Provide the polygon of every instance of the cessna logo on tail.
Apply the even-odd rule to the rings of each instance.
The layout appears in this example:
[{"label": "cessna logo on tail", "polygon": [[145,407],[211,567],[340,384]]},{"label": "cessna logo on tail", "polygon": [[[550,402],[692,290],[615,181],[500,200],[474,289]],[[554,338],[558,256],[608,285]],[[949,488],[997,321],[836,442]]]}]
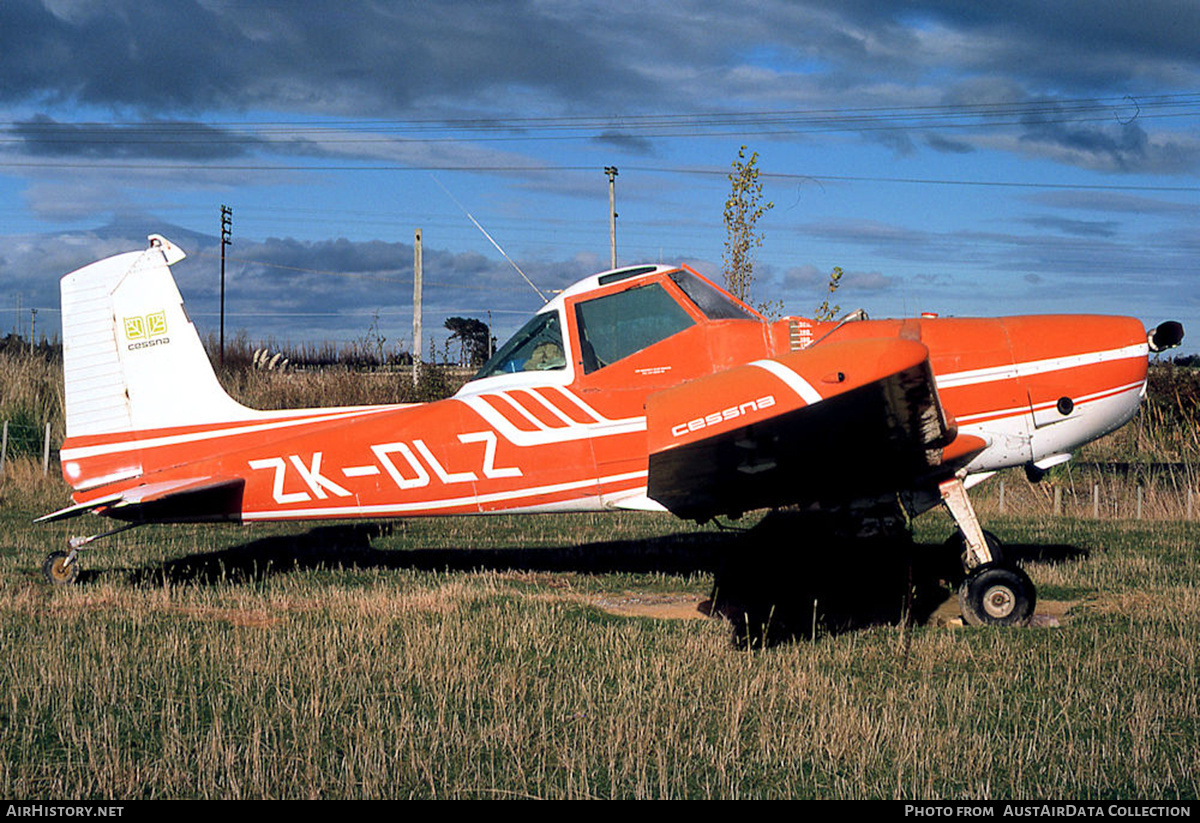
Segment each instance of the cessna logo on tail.
[{"label": "cessna logo on tail", "polygon": [[742,416],[750,412],[769,408],[775,404],[775,398],[771,394],[754,400],[749,401],[682,423],[671,428],[673,436],[678,437]]},{"label": "cessna logo on tail", "polygon": [[143,316],[126,317],[123,319],[126,339],[133,341],[127,346],[130,351],[170,343],[170,338],[166,336],[167,328],[165,310]]}]

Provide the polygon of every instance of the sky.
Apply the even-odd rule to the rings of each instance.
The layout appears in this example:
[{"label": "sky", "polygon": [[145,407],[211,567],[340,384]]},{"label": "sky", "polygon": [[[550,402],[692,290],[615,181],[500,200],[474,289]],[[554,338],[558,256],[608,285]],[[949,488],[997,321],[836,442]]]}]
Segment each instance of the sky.
[{"label": "sky", "polygon": [[1148,326],[1173,318],[1192,330],[1181,351],[1200,352],[1200,301],[1194,279],[1200,259],[1200,4],[1192,0],[1014,0],[997,4],[961,0],[770,0],[617,4],[611,2],[312,0],[2,0],[0,18],[0,335],[16,329],[58,332],[58,278],[98,258],[145,247],[147,234],[162,233],[190,254],[173,271],[202,335],[218,329],[220,206],[232,207],[232,243],[227,249],[226,333],[279,344],[375,341],[407,351],[412,345],[413,231],[424,235],[424,323],[442,352],[445,316],[479,317],[503,340],[544,302],[516,269],[547,295],[609,265],[609,167],[616,167],[617,263],[687,263],[721,283],[728,175],[741,146],[756,157],[768,209],[759,222],[752,303],[780,301],[788,314],[811,315],[822,302],[833,266],[846,272],[832,302],[873,316],[1100,313],[1137,315]]}]

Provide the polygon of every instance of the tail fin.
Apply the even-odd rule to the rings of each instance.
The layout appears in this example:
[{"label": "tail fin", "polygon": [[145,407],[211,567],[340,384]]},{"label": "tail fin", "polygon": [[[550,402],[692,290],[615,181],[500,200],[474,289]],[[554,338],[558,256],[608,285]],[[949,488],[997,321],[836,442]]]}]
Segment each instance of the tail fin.
[{"label": "tail fin", "polygon": [[93,263],[61,278],[66,418],[67,439],[156,429],[250,419],[260,414],[232,400],[219,385],[196,330],[184,310],[183,302],[169,269],[186,255],[160,235],[150,235],[148,250],[122,254]]}]

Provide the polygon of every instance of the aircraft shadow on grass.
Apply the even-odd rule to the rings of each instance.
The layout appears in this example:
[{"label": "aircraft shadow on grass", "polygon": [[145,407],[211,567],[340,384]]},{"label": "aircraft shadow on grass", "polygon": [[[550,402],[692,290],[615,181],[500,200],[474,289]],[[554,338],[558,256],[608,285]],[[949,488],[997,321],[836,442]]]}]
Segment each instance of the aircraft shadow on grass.
[{"label": "aircraft shadow on grass", "polygon": [[[851,631],[877,625],[927,622],[935,610],[954,594],[955,574],[962,575],[957,549],[898,538],[850,538],[799,526],[795,521],[766,521],[751,530],[682,534],[634,540],[620,540],[542,547],[377,549],[371,543],[392,531],[393,524],[357,524],[322,526],[300,534],[267,536],[219,551],[192,554],[149,567],[124,571],[132,584],[244,585],[299,570],[380,569],[439,571],[512,571],[527,572],[712,574],[714,589],[698,610],[730,622],[735,643],[760,645]],[[1068,563],[1086,558],[1088,550],[1068,545],[1004,544],[1005,557],[1019,562]],[[85,571],[84,579],[103,574]]]}]

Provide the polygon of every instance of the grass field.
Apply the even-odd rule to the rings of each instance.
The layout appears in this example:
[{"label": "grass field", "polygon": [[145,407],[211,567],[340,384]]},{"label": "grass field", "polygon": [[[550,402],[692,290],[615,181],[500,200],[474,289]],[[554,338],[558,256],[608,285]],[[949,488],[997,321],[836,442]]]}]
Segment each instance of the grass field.
[{"label": "grass field", "polygon": [[[77,586],[54,591],[40,579],[40,559],[70,534],[98,530],[99,520],[32,526],[31,517],[62,505],[66,495],[56,482],[0,484],[0,795],[23,798],[700,797],[1193,799],[1200,795],[1200,707],[1196,654],[1200,632],[1200,525],[1159,521],[987,518],[1040,587],[1041,611],[1060,615],[1057,627],[997,630],[902,624],[898,615],[937,593],[906,600],[906,564],[871,547],[807,545],[803,534],[767,548],[751,534],[699,529],[666,517],[629,514],[415,520],[372,527],[144,527],[98,543]],[[831,609],[849,589],[871,605],[853,630],[837,630]],[[950,531],[949,521],[933,513],[917,520],[917,549],[931,551]],[[733,620],[700,613],[713,590],[715,571],[721,610]]]}]

